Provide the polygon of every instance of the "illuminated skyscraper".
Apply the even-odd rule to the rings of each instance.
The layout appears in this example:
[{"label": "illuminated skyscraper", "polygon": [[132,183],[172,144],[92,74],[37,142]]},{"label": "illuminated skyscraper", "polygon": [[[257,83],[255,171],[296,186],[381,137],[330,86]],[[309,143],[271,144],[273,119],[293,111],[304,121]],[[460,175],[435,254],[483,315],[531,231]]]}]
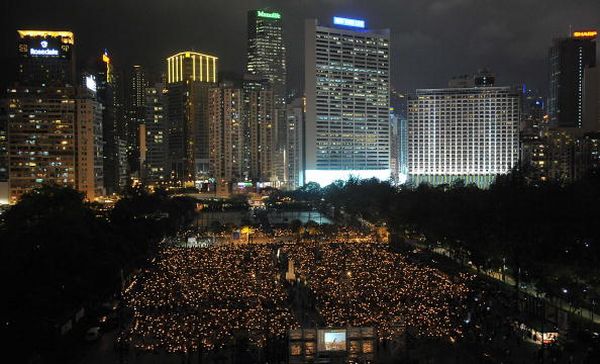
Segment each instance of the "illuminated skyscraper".
[{"label": "illuminated skyscraper", "polygon": [[268,79],[262,79],[257,76],[246,75],[243,85],[243,90],[245,133],[244,142],[245,177],[256,182],[268,183],[272,182],[276,179],[273,161],[275,146],[275,114],[273,90]]},{"label": "illuminated skyscraper", "polygon": [[575,31],[570,37],[555,39],[549,53],[550,73],[550,91],[548,101],[548,108],[551,124],[560,128],[590,129],[584,122],[585,106],[585,94],[592,91],[589,87],[598,87],[597,82],[591,85],[586,85],[585,80],[586,74],[590,68],[596,67],[596,31]]},{"label": "illuminated skyscraper", "polygon": [[408,112],[408,165],[409,181],[416,185],[425,182],[435,185],[462,179],[467,183],[474,183],[481,187],[487,187],[495,179],[496,175],[509,173],[517,164],[519,155],[519,95],[508,87],[487,87],[482,87],[417,90],[414,98],[409,101]]},{"label": "illuminated skyscraper", "polygon": [[192,183],[198,179],[207,178],[209,174],[209,148],[208,99],[208,91],[210,87],[215,85],[217,81],[217,57],[195,52],[188,51],[179,53],[167,58],[167,110],[169,142],[168,155],[168,165],[171,179],[175,182]]},{"label": "illuminated skyscraper", "polygon": [[62,87],[66,85],[75,85],[74,39],[73,33],[69,31],[25,30],[18,30],[18,53],[17,86],[55,86]]},{"label": "illuminated skyscraper", "polygon": [[58,185],[76,187],[75,175],[76,159],[76,121],[77,113],[75,96],[73,55],[74,37],[70,31],[19,30],[18,35],[18,77],[17,83],[8,92],[6,106],[8,117],[7,129],[9,137],[8,149],[10,197],[13,201],[19,198],[23,193],[44,183],[54,183]]},{"label": "illuminated skyscraper", "polygon": [[216,180],[217,184],[227,185],[229,183],[243,180],[242,172],[243,150],[244,135],[243,135],[242,110],[242,90],[230,84],[224,84],[209,90],[209,119],[210,141],[210,175]]},{"label": "illuminated skyscraper", "polygon": [[267,182],[278,186],[280,181],[284,178],[285,133],[286,69],[286,51],[284,42],[282,22],[282,14],[274,11],[260,10],[250,10],[247,15],[248,35],[246,73],[244,84],[244,100],[246,107],[243,116],[245,126],[246,146],[245,169],[247,178],[261,182]]},{"label": "illuminated skyscraper", "polygon": [[144,181],[151,183],[158,183],[162,182],[166,179],[167,136],[166,119],[165,115],[166,93],[166,89],[163,83],[158,83],[151,87],[146,88],[146,99],[145,103],[146,107],[145,128],[146,138],[145,136],[146,148],[145,153]]},{"label": "illuminated skyscraper", "polygon": [[96,99],[96,83],[95,79],[92,75],[88,75],[85,79],[85,85],[79,89],[76,104],[75,145],[76,150],[75,173],[76,187],[79,191],[84,193],[87,199],[91,201],[97,197],[105,195],[103,165],[103,141],[102,118],[102,104]]},{"label": "illuminated skyscraper", "polygon": [[280,12],[272,12],[261,10],[250,10],[247,17],[248,25],[248,47],[246,71],[249,74],[268,79],[272,85],[274,95],[275,107],[280,109],[285,104],[286,82],[286,52],[283,35],[282,16]]},{"label": "illuminated skyscraper", "polygon": [[324,186],[338,179],[346,179],[352,175],[362,178],[374,177],[384,180],[390,179],[390,123],[389,119],[390,97],[390,87],[389,30],[367,30],[363,20],[341,18],[335,17],[331,27],[319,26],[316,20],[307,20],[305,31],[306,155],[305,182],[317,182]]},{"label": "illuminated skyscraper", "polygon": [[7,111],[8,104],[5,99],[0,99],[0,205],[9,203],[9,187],[8,183],[9,179],[8,168],[8,109]]},{"label": "illuminated skyscraper", "polygon": [[148,85],[145,71],[141,65],[133,65],[129,78],[127,105],[127,133],[126,137],[128,154],[128,166],[130,173],[139,175],[140,169],[140,142],[140,127],[144,122],[146,115],[146,89]]},{"label": "illuminated skyscraper", "polygon": [[102,105],[102,120],[103,142],[104,143],[103,154],[104,185],[107,193],[110,194],[117,192],[124,188],[127,182],[127,163],[120,163],[121,160],[125,160],[126,149],[120,146],[125,146],[126,130],[126,125],[124,109],[124,95],[122,83],[113,61],[106,49],[98,58],[95,72],[97,89],[96,96],[98,100]]}]

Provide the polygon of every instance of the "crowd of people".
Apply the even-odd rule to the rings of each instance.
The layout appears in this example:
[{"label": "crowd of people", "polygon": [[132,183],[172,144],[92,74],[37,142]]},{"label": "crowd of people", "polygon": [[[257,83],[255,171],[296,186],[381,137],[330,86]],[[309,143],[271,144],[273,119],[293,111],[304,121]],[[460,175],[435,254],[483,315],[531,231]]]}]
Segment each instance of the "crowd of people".
[{"label": "crowd of people", "polygon": [[438,270],[409,262],[404,256],[393,252],[384,244],[316,244],[304,244],[288,245],[283,249],[290,259],[294,261],[297,273],[316,297],[318,312],[328,326],[338,327],[347,325],[356,327],[371,326],[377,328],[379,339],[390,338],[406,329],[419,336],[455,338],[461,335],[460,321],[464,320],[466,313],[465,301],[469,291],[467,284],[472,277],[465,275],[460,275],[453,279]]},{"label": "crowd of people", "polygon": [[134,282],[123,292],[126,305],[133,310],[133,320],[120,337],[121,342],[142,350],[176,352],[192,352],[220,348],[232,342],[240,333],[248,337],[249,341],[258,346],[264,345],[268,337],[284,337],[289,330],[298,326],[289,307],[287,294],[281,283],[271,248],[256,245],[243,247],[222,246],[205,249],[167,248],[155,259],[151,268],[138,275]]},{"label": "crowd of people", "polygon": [[469,276],[462,275],[452,278],[438,270],[411,262],[403,255],[391,251],[387,244],[366,243],[313,242],[303,239],[293,244],[216,245],[206,248],[164,248],[152,263],[151,267],[139,274],[123,294],[126,304],[132,311],[132,322],[120,335],[120,342],[144,351],[191,352],[218,349],[230,344],[242,333],[253,344],[261,348],[269,338],[283,338],[289,330],[300,326],[293,310],[293,297],[289,296],[283,273],[287,267],[284,257],[294,262],[297,276],[315,298],[315,313],[327,327],[375,327],[380,339],[389,339],[408,330],[418,336],[454,338],[461,336],[461,321],[465,319]]}]

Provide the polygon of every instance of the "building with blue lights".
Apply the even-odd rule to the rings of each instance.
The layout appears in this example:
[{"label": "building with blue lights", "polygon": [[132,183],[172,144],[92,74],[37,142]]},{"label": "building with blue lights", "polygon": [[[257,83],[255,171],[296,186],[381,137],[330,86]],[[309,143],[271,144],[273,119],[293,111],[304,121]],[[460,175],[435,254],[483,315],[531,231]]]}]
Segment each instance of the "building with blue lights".
[{"label": "building with blue lights", "polygon": [[325,185],[340,179],[344,180],[352,176],[360,178],[378,178],[385,181],[391,177],[390,158],[390,89],[389,30],[372,30],[366,29],[364,20],[335,17],[332,26],[322,26],[314,19],[305,21],[305,83],[306,105],[305,144],[305,183],[314,182]]}]

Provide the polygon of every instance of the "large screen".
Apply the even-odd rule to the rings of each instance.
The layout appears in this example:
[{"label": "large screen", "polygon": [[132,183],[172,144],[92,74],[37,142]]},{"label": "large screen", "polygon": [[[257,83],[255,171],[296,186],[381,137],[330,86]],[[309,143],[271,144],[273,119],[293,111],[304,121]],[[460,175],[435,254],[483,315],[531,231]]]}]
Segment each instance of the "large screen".
[{"label": "large screen", "polygon": [[346,329],[332,329],[328,330],[324,329],[318,331],[318,351],[346,351]]}]

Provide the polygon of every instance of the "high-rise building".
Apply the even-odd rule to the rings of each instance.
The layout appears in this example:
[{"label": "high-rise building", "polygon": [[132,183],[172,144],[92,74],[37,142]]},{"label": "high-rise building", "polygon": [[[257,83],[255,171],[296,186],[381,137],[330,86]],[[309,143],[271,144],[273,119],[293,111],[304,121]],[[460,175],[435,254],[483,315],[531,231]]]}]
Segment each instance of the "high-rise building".
[{"label": "high-rise building", "polygon": [[209,152],[208,89],[217,83],[217,57],[205,54],[189,51],[178,53],[167,58],[167,89],[168,148],[168,165],[171,180],[176,183],[193,184],[195,180],[209,177]]},{"label": "high-rise building", "polygon": [[[266,182],[279,187],[284,178],[286,126],[285,108],[286,98],[286,51],[284,42],[282,22],[282,14],[274,11],[262,10],[250,10],[247,15],[248,35],[245,90],[250,98],[250,93],[263,92],[263,98],[252,97],[254,101],[259,103],[254,106],[270,118],[267,124],[263,121],[258,121],[256,113],[253,120],[248,119],[249,113],[243,113],[246,126],[247,148],[256,147],[251,154],[249,148],[246,153],[247,165],[245,169],[249,178],[260,182]],[[270,99],[264,97],[268,89],[272,92],[272,104],[273,110],[266,110],[264,101]],[[263,134],[262,141],[257,133],[260,129],[260,125],[269,125],[270,130],[262,129]],[[255,132],[254,136],[250,135],[249,130]],[[250,158],[262,158],[254,161]],[[268,146],[264,144],[268,138]],[[251,129],[250,124],[255,125]]]},{"label": "high-rise building", "polygon": [[305,102],[305,98],[297,98],[288,105],[286,114],[287,120],[287,136],[285,154],[285,187],[292,190],[304,185],[304,124]]},{"label": "high-rise building", "polygon": [[390,113],[390,158],[391,180],[393,184],[399,184],[400,162],[399,158],[400,146],[399,124],[399,120],[398,116],[393,113]]},{"label": "high-rise building", "polygon": [[556,127],[577,129],[581,132],[591,129],[584,123],[585,103],[585,94],[590,91],[584,81],[587,69],[596,67],[596,31],[577,31],[572,33],[570,37],[555,39],[549,53],[550,75],[550,86],[548,102],[548,108],[551,124]]},{"label": "high-rise building", "polygon": [[242,90],[228,83],[224,83],[217,87],[209,89],[209,110],[210,162],[210,174],[216,181],[217,185],[229,186],[231,182],[243,181],[242,169],[244,133],[242,118]]},{"label": "high-rise building", "polygon": [[592,133],[600,131],[600,67],[598,67],[586,68],[584,75],[584,84],[583,107],[583,121],[586,133]]},{"label": "high-rise building", "polygon": [[0,205],[9,203],[9,193],[8,182],[9,178],[8,171],[8,111],[7,109],[8,105],[6,99],[0,99]]},{"label": "high-rise building", "polygon": [[244,173],[247,179],[262,183],[272,183],[277,181],[273,160],[275,148],[275,134],[276,132],[274,111],[275,112],[273,91],[270,81],[256,76],[246,75],[243,83],[244,121],[244,158],[246,165],[244,169]]},{"label": "high-rise building", "polygon": [[286,51],[284,42],[282,22],[282,15],[278,12],[271,12],[263,10],[250,10],[247,15],[248,27],[248,44],[246,69],[246,73],[268,79],[272,85],[274,96],[275,108],[281,108],[285,106],[286,82]]},{"label": "high-rise building", "polygon": [[18,54],[17,82],[8,92],[6,104],[7,108],[9,191],[11,200],[15,201],[24,193],[44,183],[75,187],[76,149],[76,109],[74,67],[74,37],[71,31],[18,30]]},{"label": "high-rise building", "polygon": [[352,175],[361,178],[375,177],[385,181],[391,177],[390,162],[390,123],[389,119],[390,97],[390,53],[389,30],[367,30],[363,20],[334,17],[332,27],[320,26],[316,20],[307,20],[305,28],[305,84],[306,104],[305,183],[316,182],[325,185],[339,179],[346,179]]},{"label": "high-rise building", "polygon": [[85,78],[85,86],[79,89],[76,104],[75,145],[76,150],[75,171],[76,189],[83,192],[88,200],[93,200],[97,197],[105,195],[103,176],[103,141],[102,118],[102,105],[96,98],[96,83],[94,75],[87,75]]},{"label": "high-rise building", "polygon": [[474,183],[481,187],[488,187],[498,174],[505,174],[511,171],[517,164],[519,156],[519,95],[510,88],[486,86],[487,87],[435,89],[422,89],[416,91],[416,96],[409,101],[408,116],[408,170],[410,182],[416,185],[425,182],[434,185],[453,182],[461,178],[467,183]]},{"label": "high-rise building", "polygon": [[124,110],[123,91],[123,84],[112,59],[106,49],[98,58],[95,71],[96,81],[96,98],[102,105],[102,110],[103,158],[104,185],[106,193],[110,194],[118,192],[126,186],[127,180],[127,172],[126,163],[121,165],[120,161],[124,159],[126,155],[119,155],[119,153],[126,153],[126,150],[121,150],[120,145],[125,145],[126,131],[126,123]]},{"label": "high-rise building", "polygon": [[9,183],[11,200],[15,201],[24,193],[44,183],[50,183],[62,186],[75,187],[76,143],[75,139],[76,111],[75,89],[71,87],[31,87],[24,88],[20,87],[9,90],[8,95],[9,175]]},{"label": "high-rise building", "polygon": [[146,114],[144,126],[146,148],[142,151],[145,156],[145,162],[142,175],[144,181],[153,184],[161,183],[165,181],[167,177],[166,173],[167,159],[167,129],[165,113],[166,97],[166,90],[165,85],[160,82],[151,87],[146,88]]},{"label": "high-rise building", "polygon": [[141,65],[134,65],[131,70],[129,78],[129,82],[127,104],[127,121],[126,136],[128,155],[128,167],[131,175],[139,175],[140,171],[140,165],[143,164],[140,160],[140,134],[140,126],[144,123],[146,115],[146,88],[148,87],[147,78],[145,71]]},{"label": "high-rise building", "polygon": [[600,132],[594,132],[585,134],[581,142],[581,163],[580,168],[581,172],[580,175],[583,175],[588,172],[592,170],[600,171]]},{"label": "high-rise building", "polygon": [[17,86],[49,86],[62,87],[66,85],[75,85],[74,38],[73,32],[67,31],[31,30],[18,30],[18,53]]}]

